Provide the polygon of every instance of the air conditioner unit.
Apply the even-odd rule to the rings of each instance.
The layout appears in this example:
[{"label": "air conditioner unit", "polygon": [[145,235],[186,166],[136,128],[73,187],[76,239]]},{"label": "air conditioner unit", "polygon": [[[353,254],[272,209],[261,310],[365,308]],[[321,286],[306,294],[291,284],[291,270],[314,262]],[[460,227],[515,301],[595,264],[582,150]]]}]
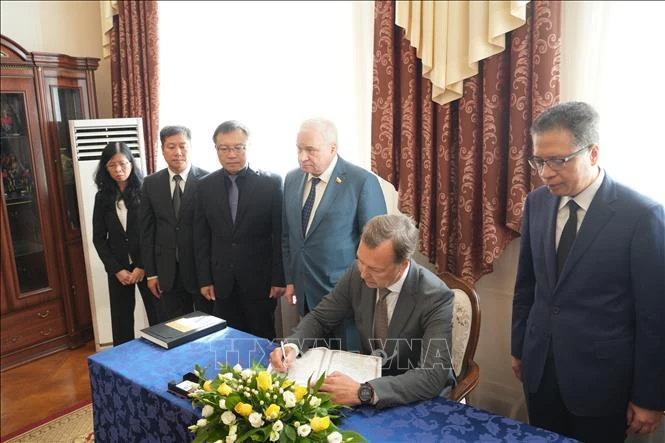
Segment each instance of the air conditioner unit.
[{"label": "air conditioner unit", "polygon": [[[102,151],[108,142],[124,142],[128,144],[135,159],[145,175],[146,171],[143,125],[141,118],[116,118],[116,119],[69,120],[73,154],[73,167],[75,176],[86,271],[92,314],[95,342],[97,351],[112,345],[111,314],[107,278],[107,274],[92,241],[92,218],[97,187],[94,182],[94,176]],[[149,325],[141,297],[138,295],[135,310],[135,333]]]}]

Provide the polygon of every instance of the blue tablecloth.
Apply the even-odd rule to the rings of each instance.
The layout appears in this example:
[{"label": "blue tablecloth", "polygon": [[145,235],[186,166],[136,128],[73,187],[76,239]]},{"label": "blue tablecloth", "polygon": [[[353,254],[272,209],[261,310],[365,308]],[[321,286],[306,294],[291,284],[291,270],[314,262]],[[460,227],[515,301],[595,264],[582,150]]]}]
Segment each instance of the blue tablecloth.
[{"label": "blue tablecloth", "polygon": [[[194,437],[186,428],[200,418],[199,411],[193,410],[189,401],[176,397],[167,391],[168,381],[181,381],[182,375],[193,370],[196,363],[208,368],[208,377],[217,372],[217,362],[239,363],[245,368],[255,360],[267,365],[268,354],[274,347],[273,343],[231,328],[227,328],[196,341],[168,350],[140,339],[135,340],[90,356],[88,360],[92,392],[95,442],[189,442]],[[465,405],[439,398],[404,406],[381,410],[368,407],[357,408],[348,414],[341,427],[359,432],[371,442],[398,442],[415,440],[419,443],[432,442],[569,442],[574,441],[546,431]]]}]

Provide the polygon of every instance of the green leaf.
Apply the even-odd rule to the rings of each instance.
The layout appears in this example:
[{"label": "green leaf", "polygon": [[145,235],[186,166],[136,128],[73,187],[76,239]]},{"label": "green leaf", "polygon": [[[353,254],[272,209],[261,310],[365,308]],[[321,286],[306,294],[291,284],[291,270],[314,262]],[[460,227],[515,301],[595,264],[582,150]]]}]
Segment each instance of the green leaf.
[{"label": "green leaf", "polygon": [[295,429],[292,425],[287,425],[285,424],[283,431],[284,434],[286,434],[290,441],[295,441],[297,436],[297,433]]},{"label": "green leaf", "polygon": [[341,431],[342,436],[343,438],[343,442],[350,443],[363,443],[368,441],[361,435],[354,431]]}]

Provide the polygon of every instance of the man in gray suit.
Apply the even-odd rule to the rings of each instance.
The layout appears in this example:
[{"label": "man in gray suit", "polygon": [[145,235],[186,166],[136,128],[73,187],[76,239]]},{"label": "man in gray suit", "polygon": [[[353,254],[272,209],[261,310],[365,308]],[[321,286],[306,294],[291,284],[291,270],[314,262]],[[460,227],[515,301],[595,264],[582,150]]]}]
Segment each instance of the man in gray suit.
[{"label": "man in gray suit", "polygon": [[281,348],[275,349],[270,356],[271,366],[284,372],[300,350],[306,351],[315,339],[328,333],[346,317],[353,317],[360,333],[362,354],[380,354],[383,358],[382,377],[360,384],[347,375],[337,372],[328,375],[320,390],[330,393],[334,402],[351,406],[369,404],[380,408],[427,399],[446,394],[455,384],[450,351],[451,346],[453,293],[439,278],[412,260],[417,241],[417,230],[409,218],[401,214],[378,216],[369,221],[364,228],[357,252],[357,259],[336,285],[333,291],[324,297],[314,310],[304,317],[292,335],[286,339],[286,357],[283,362]]},{"label": "man in gray suit", "polygon": [[207,300],[200,294],[194,260],[193,227],[194,212],[198,180],[208,173],[190,163],[188,156],[190,148],[191,133],[188,128],[180,126],[166,126],[160,132],[162,151],[168,167],[145,178],[142,189],[142,197],[140,213],[141,237],[141,247],[148,287],[157,300],[158,320],[163,321],[192,312],[194,308],[211,314],[215,301]]},{"label": "man in gray suit", "polygon": [[[287,286],[284,294],[289,302],[298,304],[299,314],[303,316],[318,305],[323,296],[329,293],[354,260],[361,232],[366,222],[375,216],[386,213],[386,204],[377,177],[368,171],[343,160],[337,153],[337,130],[331,121],[320,118],[313,118],[302,123],[297,138],[299,168],[288,173],[284,183],[284,201],[282,231],[283,261]],[[347,338],[347,349],[357,350],[357,332],[353,328],[353,322],[350,318],[333,336]]]}]

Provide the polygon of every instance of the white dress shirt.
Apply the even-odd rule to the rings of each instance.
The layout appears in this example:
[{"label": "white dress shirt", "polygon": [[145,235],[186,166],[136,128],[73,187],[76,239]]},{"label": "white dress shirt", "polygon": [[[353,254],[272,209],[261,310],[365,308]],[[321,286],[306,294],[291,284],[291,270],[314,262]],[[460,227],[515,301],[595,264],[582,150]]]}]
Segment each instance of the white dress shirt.
[{"label": "white dress shirt", "polygon": [[559,242],[565,225],[568,219],[570,212],[566,206],[570,200],[574,200],[579,207],[577,214],[577,228],[576,232],[578,231],[593,199],[601,185],[605,174],[603,169],[601,168],[597,177],[587,188],[574,197],[565,196],[560,199],[556,225],[556,248],[558,249]]},{"label": "white dress shirt", "polygon": [[[331,178],[332,174],[337,162],[338,156],[335,155],[329,166],[323,173],[318,176],[321,180],[316,187],[316,191],[315,198],[309,219],[306,232],[308,232],[315,215],[320,202],[327,186]],[[316,176],[308,174],[305,184],[302,199],[301,209],[303,207],[311,189],[311,179]]]},{"label": "white dress shirt", "polygon": [[[119,200],[115,202],[117,216],[125,232],[127,231],[127,218],[128,210],[125,204],[124,200]],[[132,264],[133,262],[131,255],[132,254],[128,254],[129,259],[129,263]]]},{"label": "white dress shirt", "polygon": [[[388,326],[392,318],[399,295],[402,289],[402,287],[410,269],[410,261],[400,277],[396,282],[392,284],[387,287],[391,292],[386,296],[386,304],[387,308]],[[375,299],[377,304],[379,300],[379,288],[377,288],[375,292],[376,294]]]},{"label": "white dress shirt", "polygon": [[182,179],[180,182],[180,186],[183,193],[184,194],[186,182],[189,173],[191,169],[191,163],[186,166],[184,171],[178,174],[174,172],[169,168],[167,168],[169,174],[169,178],[170,194],[172,198],[175,187],[175,182],[172,178],[176,175],[180,175]]}]

